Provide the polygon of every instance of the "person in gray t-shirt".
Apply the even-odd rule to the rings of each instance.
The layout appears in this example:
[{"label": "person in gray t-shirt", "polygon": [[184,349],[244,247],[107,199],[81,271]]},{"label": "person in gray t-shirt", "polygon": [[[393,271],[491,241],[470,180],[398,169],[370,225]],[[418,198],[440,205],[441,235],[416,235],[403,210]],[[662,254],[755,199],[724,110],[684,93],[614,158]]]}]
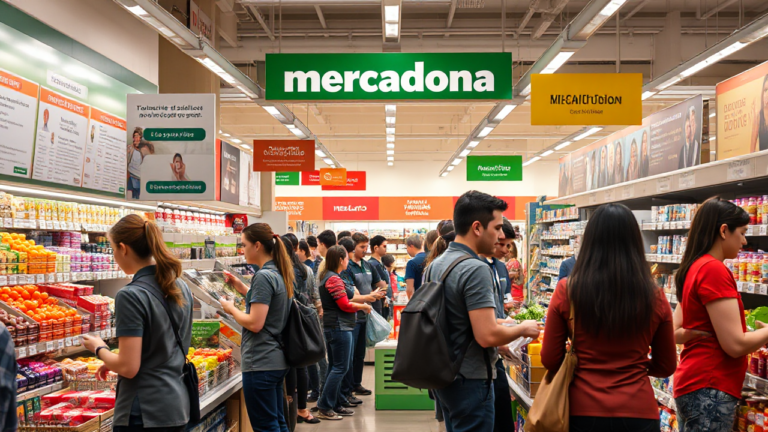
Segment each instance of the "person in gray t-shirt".
[{"label": "person in gray t-shirt", "polygon": [[246,313],[237,309],[231,301],[221,299],[221,305],[225,312],[231,314],[243,328],[241,349],[242,355],[241,365],[243,378],[243,387],[246,407],[251,424],[273,431],[289,432],[283,412],[283,381],[288,372],[289,368],[278,339],[286,325],[293,295],[294,270],[287,249],[283,242],[265,222],[247,226],[241,233],[246,263],[258,265],[260,269],[253,277],[250,289],[242,282],[230,275],[226,276],[227,282],[232,284],[239,293],[246,295]]},{"label": "person in gray t-shirt", "polygon": [[[118,387],[114,415],[114,431],[119,432],[149,429],[174,432],[183,430],[190,418],[190,403],[187,391],[180,378],[191,339],[193,297],[187,285],[177,277],[181,274],[181,263],[170,254],[162,239],[162,233],[154,223],[146,221],[137,215],[130,215],[121,219],[110,231],[108,235],[116,263],[128,274],[134,274],[133,280],[117,293],[115,303],[115,321],[119,352],[114,354],[99,337],[83,336],[83,345],[105,363],[97,373],[102,380],[110,370],[118,374]],[[174,326],[178,329],[181,347],[175,337]]]},{"label": "person in gray t-shirt", "polygon": [[[470,340],[458,377],[450,386],[436,391],[444,414],[447,430],[455,432],[488,432],[494,429],[494,403],[493,380],[495,376],[496,347],[505,345],[522,336],[539,337],[539,327],[535,321],[526,321],[514,327],[502,326],[496,317],[496,305],[494,285],[490,267],[479,258],[478,254],[490,255],[494,253],[495,244],[502,235],[502,212],[508,208],[506,202],[482,192],[470,191],[460,197],[454,208],[454,222],[456,237],[445,252],[430,265],[426,281],[438,280],[449,266],[459,258],[467,256],[472,258],[460,263],[449,275],[444,283],[447,315],[450,331],[450,345],[457,355],[463,343]],[[418,300],[418,290],[411,301]]]}]

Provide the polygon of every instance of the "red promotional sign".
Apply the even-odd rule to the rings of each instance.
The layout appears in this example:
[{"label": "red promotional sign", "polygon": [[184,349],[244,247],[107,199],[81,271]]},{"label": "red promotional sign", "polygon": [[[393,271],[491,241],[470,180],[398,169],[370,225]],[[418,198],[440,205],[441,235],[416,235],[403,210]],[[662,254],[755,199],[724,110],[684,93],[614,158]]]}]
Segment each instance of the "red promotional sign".
[{"label": "red promotional sign", "polygon": [[319,169],[314,171],[306,171],[301,173],[301,186],[320,186],[320,173]]},{"label": "red promotional sign", "polygon": [[270,172],[281,172],[314,171],[315,165],[314,141],[304,140],[253,140],[253,146],[254,164],[253,171]]},{"label": "red promotional sign", "polygon": [[379,216],[379,197],[323,197],[323,220],[378,220]]},{"label": "red promotional sign", "polygon": [[362,191],[366,190],[366,171],[347,171],[347,186],[327,186],[323,185],[322,190],[330,191],[345,190],[349,190]]}]

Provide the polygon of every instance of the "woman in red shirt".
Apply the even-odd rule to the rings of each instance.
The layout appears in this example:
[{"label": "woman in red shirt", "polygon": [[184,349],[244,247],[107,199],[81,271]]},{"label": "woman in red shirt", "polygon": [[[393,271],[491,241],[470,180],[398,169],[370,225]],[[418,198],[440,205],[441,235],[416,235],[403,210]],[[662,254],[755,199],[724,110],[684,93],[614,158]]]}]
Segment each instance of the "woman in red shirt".
[{"label": "woman in red shirt", "polygon": [[729,201],[716,197],[707,200],[697,211],[689,233],[688,244],[675,280],[679,302],[674,314],[677,343],[683,344],[679,367],[674,376],[674,393],[681,432],[704,430],[714,432],[731,430],[747,367],[747,355],[768,342],[768,327],[747,333],[743,305],[731,272],[722,262],[726,259],[733,259],[747,242],[745,236],[747,224],[750,220],[747,212]]},{"label": "woman in red shirt", "polygon": [[[520,262],[517,258],[518,254],[517,247],[513,241],[510,245],[510,251],[507,259],[506,266],[511,283],[511,288],[510,293],[513,300],[518,301],[524,300],[524,276],[525,272]],[[505,309],[508,307],[505,304]]]},{"label": "woman in red shirt", "polygon": [[619,204],[608,204],[598,208],[587,224],[578,260],[570,276],[559,281],[550,303],[541,353],[542,364],[549,372],[558,370],[564,358],[569,330],[570,304],[574,307],[575,327],[574,348],[579,361],[569,390],[570,432],[612,432],[620,431],[635,432],[658,431],[660,427],[658,407],[648,376],[667,377],[675,371],[676,357],[671,308],[664,294],[654,283],[645,256],[643,241],[636,219],[628,208]]}]

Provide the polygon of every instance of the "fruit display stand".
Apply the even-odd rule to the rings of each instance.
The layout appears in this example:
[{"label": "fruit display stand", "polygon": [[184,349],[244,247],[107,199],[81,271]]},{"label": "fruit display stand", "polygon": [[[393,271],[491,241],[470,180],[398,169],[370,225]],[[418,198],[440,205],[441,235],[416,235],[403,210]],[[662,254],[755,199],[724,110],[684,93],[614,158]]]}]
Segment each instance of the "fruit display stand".
[{"label": "fruit display stand", "polygon": [[429,396],[427,390],[416,389],[397,382],[391,379],[397,345],[397,340],[387,340],[375,345],[375,406],[377,410],[431,410],[435,408],[434,402]]}]

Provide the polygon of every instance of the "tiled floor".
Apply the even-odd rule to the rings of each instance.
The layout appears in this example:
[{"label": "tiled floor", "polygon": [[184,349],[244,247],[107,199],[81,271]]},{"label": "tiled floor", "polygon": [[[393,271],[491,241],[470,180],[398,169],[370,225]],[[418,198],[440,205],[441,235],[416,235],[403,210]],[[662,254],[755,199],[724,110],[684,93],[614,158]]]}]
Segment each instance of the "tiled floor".
[{"label": "tiled floor", "polygon": [[[444,429],[439,429],[438,423],[434,418],[434,411],[375,411],[374,395],[369,396],[357,396],[365,402],[359,407],[355,409],[355,415],[339,421],[323,421],[318,424],[298,424],[295,432],[325,432],[329,431],[342,432],[364,432],[375,431],[398,432],[438,432]],[[363,386],[369,389],[374,390],[374,366],[366,366],[363,379]]]}]

